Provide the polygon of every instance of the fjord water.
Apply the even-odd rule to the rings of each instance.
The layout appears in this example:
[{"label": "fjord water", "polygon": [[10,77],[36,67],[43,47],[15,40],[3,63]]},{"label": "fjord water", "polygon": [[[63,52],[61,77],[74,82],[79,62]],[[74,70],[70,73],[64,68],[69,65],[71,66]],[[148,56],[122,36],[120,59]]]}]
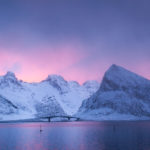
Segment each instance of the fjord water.
[{"label": "fjord water", "polygon": [[[121,121],[123,122],[116,121],[106,121],[104,122],[63,122],[41,123],[4,123],[0,124],[0,150],[150,150],[150,121]],[[42,127],[42,132],[40,132],[40,124]]]}]

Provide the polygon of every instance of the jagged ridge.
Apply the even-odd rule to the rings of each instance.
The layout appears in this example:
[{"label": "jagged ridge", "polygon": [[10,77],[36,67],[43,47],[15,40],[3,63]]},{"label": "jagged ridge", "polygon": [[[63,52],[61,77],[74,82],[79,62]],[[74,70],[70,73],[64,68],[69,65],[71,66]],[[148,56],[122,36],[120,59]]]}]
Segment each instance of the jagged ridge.
[{"label": "jagged ridge", "polygon": [[[95,92],[99,88],[90,88],[90,83],[88,89],[83,85],[81,85],[74,81],[66,81],[63,77],[56,75],[50,75],[44,80],[38,83],[29,83],[21,81],[17,79],[14,73],[10,72],[9,72],[5,75],[0,77],[0,95],[1,95],[7,99],[18,108],[17,116],[21,116],[16,118],[18,118],[23,119],[24,115],[24,114],[28,114],[24,117],[28,117],[30,118],[41,115],[54,115],[54,113],[61,114],[67,114],[66,113],[70,115],[74,114],[78,109],[80,106],[83,100],[87,98]],[[3,114],[1,112],[0,114],[0,119]],[[6,106],[6,109],[9,109],[9,106]],[[91,87],[93,87],[92,81],[91,83]]]}]

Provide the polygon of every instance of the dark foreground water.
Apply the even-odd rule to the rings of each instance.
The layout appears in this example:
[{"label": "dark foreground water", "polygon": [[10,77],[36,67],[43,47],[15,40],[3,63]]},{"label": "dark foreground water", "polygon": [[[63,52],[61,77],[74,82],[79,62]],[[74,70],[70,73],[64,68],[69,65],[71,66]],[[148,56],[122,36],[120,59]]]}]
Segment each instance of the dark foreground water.
[{"label": "dark foreground water", "polygon": [[[150,121],[141,121],[139,122],[69,122],[61,123],[63,122],[56,123],[14,123],[10,124],[6,123],[0,124],[0,150],[150,150]],[[42,132],[40,132],[40,124],[42,125]]]}]

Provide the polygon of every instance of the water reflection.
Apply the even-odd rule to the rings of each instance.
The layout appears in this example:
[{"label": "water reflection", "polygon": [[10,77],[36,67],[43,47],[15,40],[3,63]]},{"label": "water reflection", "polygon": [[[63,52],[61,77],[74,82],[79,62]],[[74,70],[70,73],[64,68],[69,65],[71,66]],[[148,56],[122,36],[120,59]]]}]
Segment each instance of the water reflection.
[{"label": "water reflection", "polygon": [[[0,150],[150,150],[150,122],[146,121],[142,121],[140,122],[77,122],[55,123],[20,123],[12,124],[0,124]],[[43,132],[40,132],[40,124],[42,127]]]}]

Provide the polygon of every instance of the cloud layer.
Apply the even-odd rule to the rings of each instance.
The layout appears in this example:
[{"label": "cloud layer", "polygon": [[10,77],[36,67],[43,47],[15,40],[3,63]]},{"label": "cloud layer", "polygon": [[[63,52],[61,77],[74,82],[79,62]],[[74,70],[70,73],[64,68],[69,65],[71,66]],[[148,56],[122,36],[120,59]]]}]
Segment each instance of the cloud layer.
[{"label": "cloud layer", "polygon": [[95,79],[100,81],[104,73],[111,64],[116,63],[150,79],[150,29],[150,8],[149,10],[150,0],[128,0],[124,1],[118,0],[114,1],[110,0],[95,1],[85,0],[70,1],[66,0],[51,1],[45,0],[30,0],[29,2],[22,0],[15,0],[12,2],[6,0],[0,2],[0,74],[4,74],[8,70],[14,71],[20,79],[27,81],[39,81],[45,78],[49,74],[58,74],[62,75],[69,80],[76,80],[81,83],[90,79]]}]

